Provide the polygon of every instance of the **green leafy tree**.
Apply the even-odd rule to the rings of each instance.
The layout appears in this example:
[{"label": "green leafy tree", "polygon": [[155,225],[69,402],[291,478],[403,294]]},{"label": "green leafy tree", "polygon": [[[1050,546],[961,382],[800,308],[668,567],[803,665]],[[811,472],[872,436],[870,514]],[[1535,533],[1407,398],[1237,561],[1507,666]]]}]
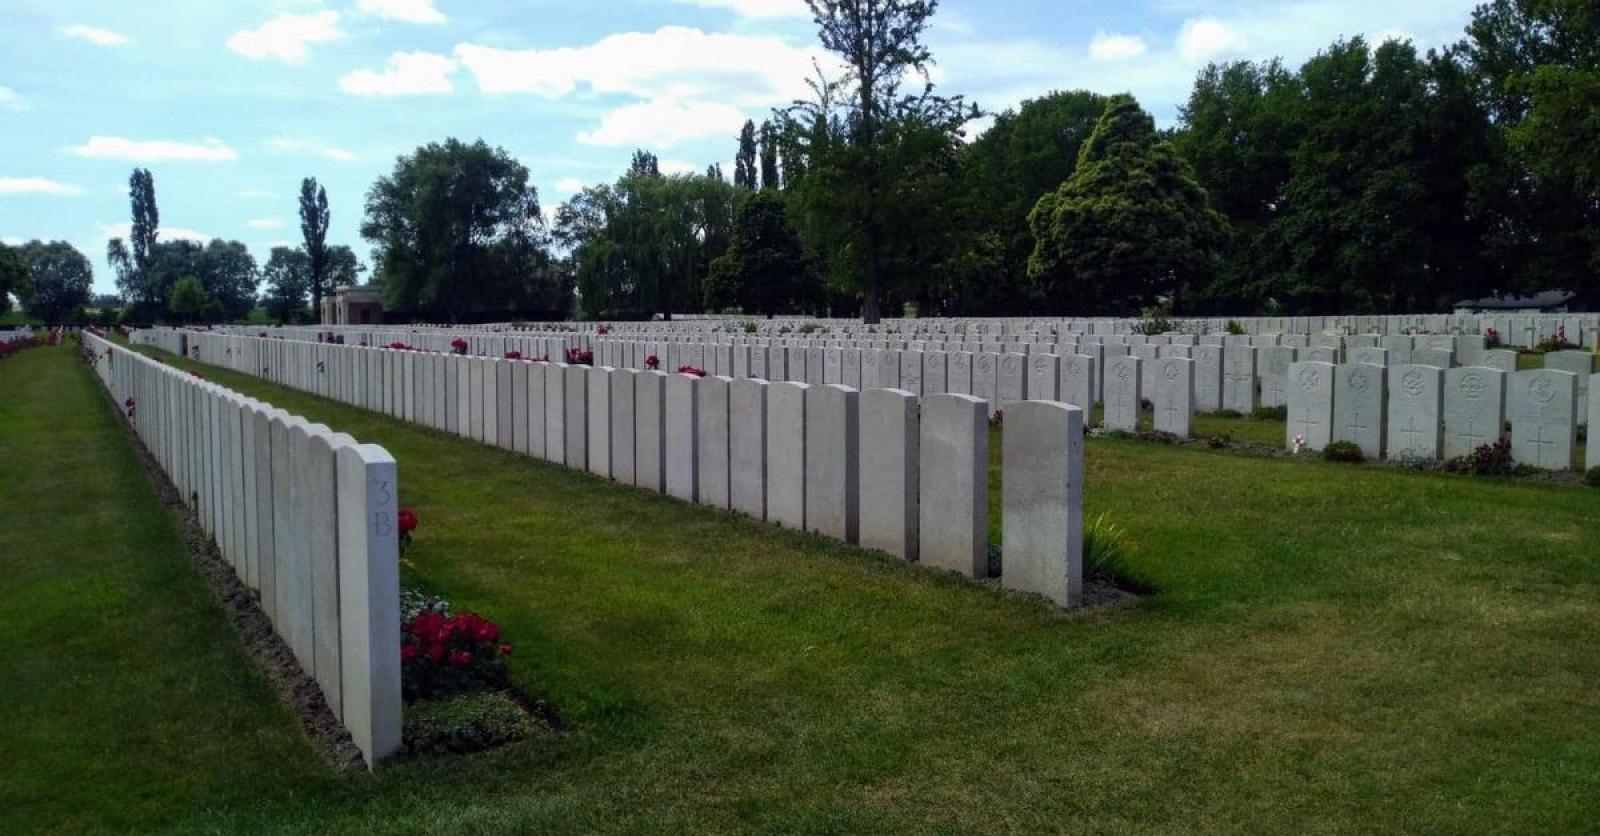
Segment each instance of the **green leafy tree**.
[{"label": "green leafy tree", "polygon": [[1027,217],[1041,196],[1058,188],[1073,172],[1081,145],[1087,139],[1104,110],[1106,99],[1096,93],[1080,91],[1054,92],[997,115],[992,126],[960,152],[957,218],[960,239],[940,280],[938,310],[971,315],[1028,315],[1040,313],[1045,300],[1038,298],[1026,276],[1027,259],[1035,247]]},{"label": "green leafy tree", "polygon": [[1029,274],[1046,296],[1064,307],[1103,313],[1133,314],[1167,296],[1179,307],[1182,292],[1211,273],[1226,235],[1224,219],[1208,206],[1206,193],[1170,143],[1157,136],[1152,120],[1129,95],[1113,97],[1088,140],[1083,144],[1074,173],[1057,191],[1042,196],[1029,218],[1037,246],[1029,262]]},{"label": "green leafy tree", "polygon": [[306,320],[306,306],[310,288],[310,275],[309,260],[304,251],[298,248],[279,246],[273,248],[261,274],[267,288],[263,297],[263,305],[272,319],[278,323],[289,324]]},{"label": "green leafy tree", "polygon": [[171,283],[163,283],[150,269],[159,238],[159,212],[156,201],[153,177],[147,169],[135,168],[129,178],[130,207],[132,218],[128,240],[113,237],[107,243],[107,260],[116,273],[118,289],[134,310],[157,315],[165,309]]},{"label": "green leafy tree", "polygon": [[64,241],[44,242],[35,239],[20,247],[20,253],[28,268],[29,274],[30,293],[26,303],[27,312],[32,317],[52,325],[68,323],[78,319],[90,300],[93,281],[93,271],[89,260],[70,244]]},{"label": "green leafy tree", "polygon": [[193,273],[199,280],[208,298],[217,303],[220,309],[219,319],[244,319],[254,306],[256,290],[259,278],[256,261],[242,242],[212,239],[201,252],[192,267]]},{"label": "green leafy tree", "polygon": [[25,304],[30,289],[28,263],[18,250],[0,243],[0,314],[8,313],[11,309],[13,296]]},{"label": "green leafy tree", "polygon": [[[824,211],[840,212],[841,226],[851,231],[830,256],[854,261],[849,269],[830,268],[831,278],[860,293],[862,319],[870,324],[880,321],[892,196],[907,167],[905,158],[893,159],[905,139],[925,139],[922,129],[930,127],[936,132],[954,137],[970,115],[959,98],[935,96],[927,72],[932,56],[920,39],[937,7],[937,0],[807,0],[823,47],[845,64],[844,76],[833,80],[820,78],[812,82],[817,101],[800,104],[786,114],[812,133],[806,151],[807,179],[817,185],[801,198],[802,211],[811,214]],[[919,95],[902,95],[901,86],[910,74],[923,81]]]},{"label": "green leafy tree", "polygon": [[802,245],[787,221],[784,202],[774,189],[764,189],[742,202],[735,216],[731,239],[726,252],[711,262],[705,288],[708,308],[723,309],[737,306],[746,312],[772,315],[795,310],[806,289],[808,270]]},{"label": "green leafy tree", "polygon": [[1477,7],[1459,51],[1491,116],[1498,164],[1476,174],[1473,185],[1484,213],[1492,217],[1487,255],[1504,277],[1504,284],[1523,290],[1562,288],[1578,292],[1589,305],[1600,302],[1600,129],[1600,10],[1592,0],[1496,0]]},{"label": "green leafy tree", "polygon": [[760,188],[775,190],[781,188],[779,169],[779,133],[771,121],[763,121],[760,130]]},{"label": "green leafy tree", "polygon": [[757,150],[756,129],[753,121],[747,120],[741,128],[734,164],[734,185],[752,192],[757,189]]},{"label": "green leafy tree", "polygon": [[179,323],[196,323],[206,314],[211,301],[207,296],[198,279],[193,276],[183,276],[174,283],[167,309]]},{"label": "green leafy tree", "polygon": [[302,180],[299,201],[299,213],[303,242],[302,248],[307,257],[312,305],[313,311],[320,311],[323,294],[332,287],[328,276],[330,254],[327,242],[327,235],[331,217],[326,191],[315,178],[307,177]]},{"label": "green leafy tree", "polygon": [[392,173],[379,179],[368,192],[362,236],[374,245],[374,275],[383,288],[387,307],[453,321],[467,315],[522,311],[531,316],[563,316],[570,307],[570,296],[548,254],[548,234],[527,169],[502,149],[453,139],[420,147],[413,154],[399,158]]}]

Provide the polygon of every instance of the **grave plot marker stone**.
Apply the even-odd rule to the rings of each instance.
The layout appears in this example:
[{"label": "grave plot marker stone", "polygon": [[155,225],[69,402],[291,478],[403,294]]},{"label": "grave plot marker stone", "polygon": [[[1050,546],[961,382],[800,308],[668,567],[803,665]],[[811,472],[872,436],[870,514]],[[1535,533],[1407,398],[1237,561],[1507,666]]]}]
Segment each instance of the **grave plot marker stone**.
[{"label": "grave plot marker stone", "polygon": [[730,507],[730,386],[732,379],[725,376],[708,376],[699,380],[696,386],[696,443],[698,490],[698,500],[701,504],[725,509]]},{"label": "grave plot marker stone", "polygon": [[1222,408],[1223,376],[1223,351],[1220,345],[1203,344],[1193,347],[1193,356],[1196,366],[1195,371],[1196,407],[1199,412],[1215,412]]},{"label": "grave plot marker stone", "polygon": [[730,505],[732,509],[757,519],[766,519],[767,417],[767,393],[771,383],[758,379],[736,379],[729,386],[729,429]]},{"label": "grave plot marker stone", "polygon": [[1442,413],[1443,369],[1432,366],[1405,364],[1388,368],[1387,459],[1403,459],[1438,460],[1442,451]]},{"label": "grave plot marker stone", "polygon": [[1059,385],[1061,374],[1059,357],[1053,354],[1037,353],[1027,357],[1028,376],[1026,386],[1027,398],[1033,400],[1057,400],[1059,396]]},{"label": "grave plot marker stone", "polygon": [[589,472],[602,477],[610,478],[612,466],[611,433],[611,405],[612,380],[615,370],[609,367],[585,367],[587,382],[586,429],[587,445],[587,467]]},{"label": "grave plot marker stone", "polygon": [[1006,412],[1006,429],[1002,443],[1002,516],[1003,541],[1001,583],[1006,588],[1042,595],[1063,608],[1081,603],[1083,590],[1083,454],[1082,409],[1058,402],[1036,400],[1015,405]]},{"label": "grave plot marker stone", "polygon": [[1191,434],[1195,400],[1194,394],[1194,364],[1192,360],[1175,357],[1167,357],[1144,364],[1142,371],[1147,368],[1153,381],[1153,427],[1156,431],[1163,432],[1186,438]]},{"label": "grave plot marker stone", "polygon": [[1260,384],[1261,406],[1270,408],[1286,406],[1288,402],[1290,382],[1290,366],[1295,360],[1295,348],[1277,346],[1257,348],[1257,361],[1260,372]]},{"label": "grave plot marker stone", "polygon": [[1104,386],[1105,398],[1104,421],[1107,428],[1131,432],[1137,431],[1140,417],[1141,367],[1143,361],[1133,356],[1109,356],[1107,363],[1107,374]]},{"label": "grave plot marker stone", "polygon": [[1577,391],[1577,412],[1579,423],[1587,423],[1589,395],[1589,379],[1594,373],[1595,354],[1586,351],[1563,350],[1547,353],[1544,357],[1544,368],[1568,372],[1576,375]]},{"label": "grave plot marker stone", "polygon": [[988,418],[986,402],[972,395],[948,394],[927,397],[923,400],[919,443],[922,459],[919,472],[919,561],[931,567],[953,571],[976,579],[989,575],[987,547],[988,467]]},{"label": "grave plot marker stone", "polygon": [[1237,411],[1245,415],[1251,414],[1256,408],[1255,350],[1246,345],[1228,345],[1224,350],[1223,408]]},{"label": "grave plot marker stone", "polygon": [[1387,390],[1384,384],[1386,369],[1380,366],[1356,363],[1335,366],[1334,426],[1333,435],[1334,440],[1348,441],[1360,447],[1364,456],[1371,459],[1381,458],[1385,448],[1385,420],[1387,416]]},{"label": "grave plot marker stone", "polygon": [[1576,374],[1546,368],[1515,372],[1511,377],[1511,455],[1516,462],[1547,470],[1565,470],[1573,467],[1576,444]]},{"label": "grave plot marker stone", "polygon": [[668,374],[655,370],[646,370],[636,376],[635,403],[635,452],[636,486],[658,492],[665,492],[666,437],[665,382]]},{"label": "grave plot marker stone", "polygon": [[859,540],[859,446],[859,394],[856,390],[837,384],[810,386],[805,395],[805,446],[807,452],[805,470],[805,516],[807,530],[852,543]]},{"label": "grave plot marker stone", "polygon": [[1500,441],[1505,411],[1505,373],[1489,367],[1460,367],[1446,370],[1443,405],[1444,457],[1450,459],[1469,455],[1480,446]]},{"label": "grave plot marker stone", "polygon": [[806,400],[807,385],[784,381],[771,384],[767,391],[767,519],[788,528],[803,531],[806,527],[805,509],[806,487]]},{"label": "grave plot marker stone", "polygon": [[563,423],[565,447],[565,466],[579,470],[588,469],[589,442],[588,433],[588,377],[593,368],[583,365],[569,365],[563,370],[565,411]]},{"label": "grave plot marker stone", "polygon": [[920,409],[918,398],[908,390],[882,389],[862,393],[860,397],[860,543],[863,547],[880,550],[907,560],[916,560],[918,555]]},{"label": "grave plot marker stone", "polygon": [[1333,439],[1335,392],[1335,367],[1331,364],[1312,361],[1291,364],[1288,374],[1289,388],[1287,404],[1286,445],[1292,450],[1297,436],[1301,439],[1306,450],[1320,453]]}]

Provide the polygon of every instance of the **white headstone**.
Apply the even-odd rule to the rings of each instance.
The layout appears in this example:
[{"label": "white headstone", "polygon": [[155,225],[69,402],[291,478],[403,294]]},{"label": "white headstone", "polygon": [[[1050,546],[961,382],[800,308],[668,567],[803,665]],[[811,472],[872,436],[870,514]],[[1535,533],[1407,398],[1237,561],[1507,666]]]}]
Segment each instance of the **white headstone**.
[{"label": "white headstone", "polygon": [[859,484],[860,506],[860,543],[864,548],[876,549],[910,560],[918,559],[919,399],[907,390],[880,389],[863,392],[860,397],[860,469]]},{"label": "white headstone", "polygon": [[977,578],[988,577],[987,530],[988,486],[988,416],[986,402],[974,396],[950,394],[925,397],[922,406],[920,448],[922,459],[919,475],[919,538],[920,560],[923,564]]},{"label": "white headstone", "polygon": [[1438,460],[1442,452],[1442,415],[1443,369],[1432,366],[1404,364],[1390,367],[1387,371],[1388,385],[1387,444],[1386,457],[1392,459]]},{"label": "white headstone", "polygon": [[1031,401],[1016,405],[1007,411],[1002,454],[1002,585],[1008,588],[1042,595],[1061,607],[1081,604],[1083,584],[1083,500],[1082,409],[1055,401]]},{"label": "white headstone", "polygon": [[1313,361],[1291,364],[1288,374],[1287,421],[1286,425],[1287,445],[1293,450],[1295,438],[1299,438],[1307,451],[1322,451],[1333,439],[1335,388],[1334,382],[1335,366]]},{"label": "white headstone", "polygon": [[1511,453],[1515,461],[1548,470],[1572,469],[1576,447],[1576,375],[1567,372],[1544,369],[1535,369],[1513,373],[1510,393]]},{"label": "white headstone", "polygon": [[1505,372],[1487,367],[1460,367],[1446,370],[1443,403],[1444,458],[1451,459],[1469,455],[1480,446],[1495,443],[1501,438],[1505,405]]}]

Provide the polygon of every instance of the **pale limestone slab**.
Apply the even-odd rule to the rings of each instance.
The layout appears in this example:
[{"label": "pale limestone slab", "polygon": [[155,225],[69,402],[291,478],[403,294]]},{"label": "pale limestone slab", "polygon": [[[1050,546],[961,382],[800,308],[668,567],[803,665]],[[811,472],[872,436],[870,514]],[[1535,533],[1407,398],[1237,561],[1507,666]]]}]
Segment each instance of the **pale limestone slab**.
[{"label": "pale limestone slab", "polygon": [[858,493],[859,393],[855,389],[837,384],[810,386],[805,395],[805,529],[854,544],[859,538]]},{"label": "pale limestone slab", "polygon": [[767,393],[771,384],[761,379],[736,379],[729,386],[729,430],[730,508],[757,519],[766,519],[767,429]]},{"label": "pale limestone slab", "polygon": [[1480,446],[1497,443],[1501,438],[1506,405],[1506,374],[1500,370],[1486,367],[1458,367],[1446,371],[1443,400],[1443,454],[1446,460],[1469,455]]},{"label": "pale limestone slab", "polygon": [[860,543],[863,547],[880,550],[908,560],[917,560],[919,552],[919,514],[920,410],[918,398],[909,390],[879,389],[862,393],[860,397],[860,436],[859,515]]},{"label": "pale limestone slab", "polygon": [[[1055,401],[1035,400],[1015,405],[1007,410],[1002,456],[1002,584],[1005,588],[1042,595],[1060,607],[1075,606],[1083,600],[1083,409]],[[1190,362],[1173,359],[1174,364]]]},{"label": "pale limestone slab", "polygon": [[970,395],[946,394],[923,399],[919,445],[922,458],[919,474],[919,551],[922,564],[977,578],[989,576],[987,540],[988,477],[988,414],[986,401]]},{"label": "pale limestone slab", "polygon": [[805,509],[806,487],[806,394],[808,386],[791,382],[777,382],[767,389],[767,519],[785,527],[803,531],[806,527]]}]

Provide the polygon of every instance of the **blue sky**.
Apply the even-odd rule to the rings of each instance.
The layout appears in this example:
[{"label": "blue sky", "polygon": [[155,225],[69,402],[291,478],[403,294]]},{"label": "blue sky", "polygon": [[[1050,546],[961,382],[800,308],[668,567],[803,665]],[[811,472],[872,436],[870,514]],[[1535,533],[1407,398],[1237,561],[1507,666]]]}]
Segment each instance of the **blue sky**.
[{"label": "blue sky", "polygon": [[[133,166],[148,166],[155,176],[164,238],[199,236],[243,240],[262,262],[271,246],[299,239],[295,200],[300,177],[314,175],[328,188],[333,214],[332,240],[368,253],[357,232],[364,193],[372,181],[418,144],[453,136],[501,145],[529,167],[547,213],[582,185],[614,179],[637,146],[653,149],[669,170],[698,170],[720,161],[729,175],[738,125],[800,95],[815,49],[814,32],[801,0],[683,0],[560,2],[541,0],[151,0],[7,0],[0,58],[0,240],[66,239],[84,251],[95,265],[97,293],[115,289],[104,259],[104,241],[127,230],[127,175]],[[1125,2],[945,0],[927,39],[936,59],[935,79],[945,91],[963,93],[993,112],[1054,89],[1086,88],[1105,93],[1132,91],[1163,125],[1172,123],[1198,69],[1212,59],[1281,57],[1296,64],[1340,36],[1403,37],[1426,49],[1459,39],[1474,0],[1129,0]]]}]

